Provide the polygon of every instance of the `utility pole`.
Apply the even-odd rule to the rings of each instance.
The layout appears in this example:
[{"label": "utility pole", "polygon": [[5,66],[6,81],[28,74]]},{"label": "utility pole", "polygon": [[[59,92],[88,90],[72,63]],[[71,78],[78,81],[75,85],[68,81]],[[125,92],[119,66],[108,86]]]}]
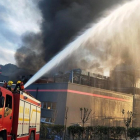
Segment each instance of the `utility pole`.
[{"label": "utility pole", "polygon": [[68,110],[70,108],[66,107],[65,112],[65,124],[64,128],[65,126],[64,131],[64,140],[66,139],[66,134],[67,124],[67,120],[68,116],[67,118]]}]

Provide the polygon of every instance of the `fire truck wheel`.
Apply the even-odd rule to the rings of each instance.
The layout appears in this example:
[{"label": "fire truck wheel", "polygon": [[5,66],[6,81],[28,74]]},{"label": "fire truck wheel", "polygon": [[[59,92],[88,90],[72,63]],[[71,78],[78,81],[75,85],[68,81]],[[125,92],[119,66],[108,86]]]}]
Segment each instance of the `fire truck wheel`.
[{"label": "fire truck wheel", "polygon": [[30,140],[34,140],[34,133],[32,132],[31,131]]},{"label": "fire truck wheel", "polygon": [[0,136],[0,140],[3,140],[2,136],[1,138]]}]

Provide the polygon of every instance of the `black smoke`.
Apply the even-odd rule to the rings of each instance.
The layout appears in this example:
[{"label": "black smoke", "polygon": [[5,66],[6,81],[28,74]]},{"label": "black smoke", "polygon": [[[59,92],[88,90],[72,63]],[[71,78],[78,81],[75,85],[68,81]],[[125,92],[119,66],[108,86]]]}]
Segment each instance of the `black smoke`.
[{"label": "black smoke", "polygon": [[[43,19],[41,26],[41,33],[36,34],[32,33],[27,33],[23,36],[22,40],[23,44],[17,51],[15,56],[17,64],[20,68],[23,68],[33,72],[34,73],[37,71],[54,56],[64,48],[66,44],[67,44],[73,40],[77,35],[91,23],[96,22],[96,18],[97,19],[101,16],[104,11],[112,7],[117,4],[122,2],[122,0],[42,0],[38,2],[38,6],[41,11]],[[71,63],[69,63],[69,67],[65,69],[67,69],[80,67],[82,65],[88,63],[85,59],[80,62],[82,63],[77,65],[77,61],[73,61],[73,64],[71,68]],[[97,66],[98,68],[99,66],[98,62],[93,62],[93,67]]]}]

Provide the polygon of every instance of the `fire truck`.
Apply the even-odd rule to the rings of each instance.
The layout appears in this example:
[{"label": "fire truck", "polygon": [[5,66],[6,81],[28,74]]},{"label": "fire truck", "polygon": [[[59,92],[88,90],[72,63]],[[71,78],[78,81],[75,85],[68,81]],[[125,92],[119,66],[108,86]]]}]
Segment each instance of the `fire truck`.
[{"label": "fire truck", "polygon": [[39,140],[40,128],[40,123],[41,107],[41,103],[30,95],[25,92],[21,91],[12,92],[2,87],[0,87],[0,140]]}]

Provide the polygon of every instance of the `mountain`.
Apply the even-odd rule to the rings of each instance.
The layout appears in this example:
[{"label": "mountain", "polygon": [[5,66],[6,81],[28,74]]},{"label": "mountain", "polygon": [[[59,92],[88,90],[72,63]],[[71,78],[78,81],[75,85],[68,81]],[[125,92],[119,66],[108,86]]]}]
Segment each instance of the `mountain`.
[{"label": "mountain", "polygon": [[27,71],[29,70],[20,68],[13,64],[7,64],[5,65],[0,65],[1,71],[0,69],[1,73],[0,77],[1,76],[2,78],[2,76],[6,76],[10,78],[8,79],[11,80],[15,82],[22,79],[24,75],[24,77],[29,77],[34,73]]},{"label": "mountain", "polygon": [[5,65],[0,65],[2,73],[1,74],[5,76],[8,76],[14,73],[20,69],[15,65],[13,64],[7,64]]}]

